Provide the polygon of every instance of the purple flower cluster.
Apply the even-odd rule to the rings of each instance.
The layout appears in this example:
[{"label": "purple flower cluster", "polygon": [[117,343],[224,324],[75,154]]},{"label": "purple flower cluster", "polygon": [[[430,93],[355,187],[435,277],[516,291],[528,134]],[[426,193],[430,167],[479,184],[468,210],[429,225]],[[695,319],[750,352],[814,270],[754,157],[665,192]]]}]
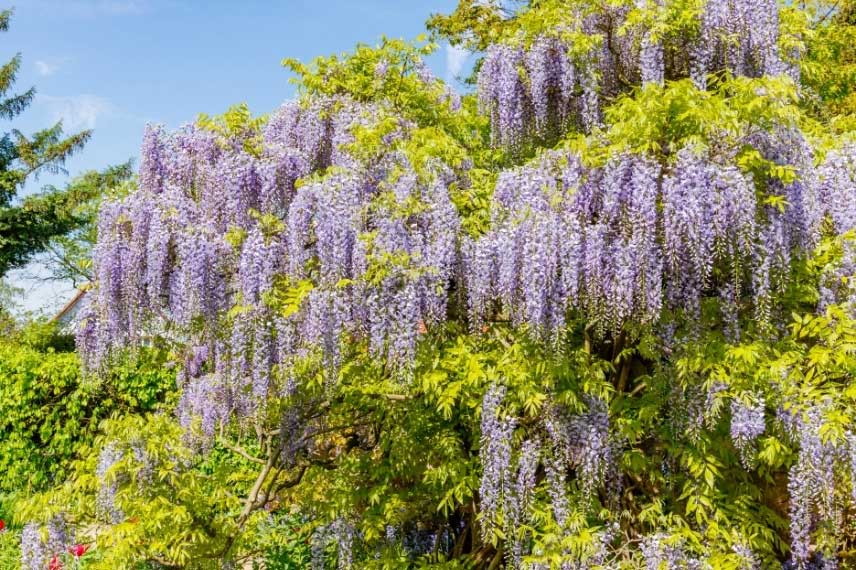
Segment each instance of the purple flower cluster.
[{"label": "purple flower cluster", "polygon": [[732,547],[733,552],[738,557],[739,570],[761,570],[761,564],[757,556],[750,547],[744,544],[737,544]]},{"label": "purple flower cluster", "polygon": [[329,541],[330,532],[328,526],[323,525],[316,528],[313,533],[310,542],[310,546],[311,566],[312,570],[325,570],[326,548]]},{"label": "purple flower cluster", "polygon": [[[221,423],[227,420],[235,395],[231,391],[221,375],[216,373],[212,373],[188,378],[184,383],[178,408],[179,423],[183,426],[189,444],[205,447],[213,438]],[[199,422],[197,426],[193,426],[195,419]]]},{"label": "purple flower cluster", "polygon": [[529,522],[529,510],[536,484],[536,474],[540,458],[540,442],[536,439],[530,439],[523,442],[520,448],[516,478],[510,490],[505,497],[505,513],[507,528],[506,533],[512,544],[510,550],[510,565],[514,568],[520,568],[524,551],[524,537],[520,528]]},{"label": "purple flower cluster", "polygon": [[483,471],[479,493],[481,501],[480,508],[484,518],[481,526],[482,538],[488,539],[496,527],[496,518],[503,504],[503,497],[512,492],[512,439],[517,420],[511,417],[504,417],[501,407],[505,394],[505,387],[495,385],[486,392],[482,405],[480,457]]},{"label": "purple flower cluster", "polygon": [[156,465],[155,460],[147,450],[145,440],[138,439],[131,442],[130,446],[130,450],[134,460],[137,465],[137,469],[135,477],[137,483],[144,486],[149,485],[153,480],[154,472]]},{"label": "purple flower cluster", "polygon": [[51,555],[49,550],[42,540],[39,525],[35,523],[29,523],[24,526],[21,536],[21,561],[23,570],[44,570],[46,567]]},{"label": "purple flower cluster", "polygon": [[[663,84],[665,71],[664,56],[664,47],[662,41],[655,40],[650,30],[645,30],[640,41],[639,60],[639,67],[642,84],[650,83]],[[649,0],[636,0],[636,4],[637,8],[645,8]],[[663,0],[657,0],[654,4],[658,9],[663,7]]]},{"label": "purple flower cluster", "polygon": [[530,141],[533,137],[547,139],[561,135],[569,128],[574,126],[590,130],[600,123],[600,86],[597,79],[599,58],[591,57],[575,60],[571,54],[571,46],[554,37],[542,36],[535,39],[527,49],[506,44],[494,44],[488,49],[478,75],[478,94],[481,111],[490,117],[494,144],[501,147],[516,149]]},{"label": "purple flower cluster", "polygon": [[764,75],[778,75],[789,71],[780,56],[778,48],[779,30],[779,9],[775,0],[763,0],[748,2],[737,0],[708,0],[702,13],[700,34],[693,49],[692,68],[691,74],[696,85],[703,89],[707,84],[707,74],[717,70],[726,69],[735,74],[753,77]]},{"label": "purple flower cluster", "polygon": [[[665,266],[669,283],[667,293],[671,305],[685,309],[690,315],[698,314],[702,294],[709,284],[715,264],[723,261],[735,268],[747,265],[752,256],[756,229],[755,224],[756,206],[753,182],[733,166],[721,166],[690,147],[680,150],[673,172],[665,178],[662,189]],[[741,292],[732,290],[728,292],[732,299],[739,298]],[[732,275],[732,282],[740,283],[741,274]]]},{"label": "purple flower cluster", "polygon": [[730,431],[732,440],[740,455],[741,461],[748,469],[753,463],[752,457],[755,447],[755,442],[764,432],[766,428],[765,417],[765,402],[763,396],[754,393],[746,400],[739,398],[733,399],[731,403],[731,420]]},{"label": "purple flower cluster", "polygon": [[353,564],[353,547],[355,535],[355,530],[352,524],[339,517],[330,527],[331,532],[337,546],[337,553],[338,557],[337,566],[338,570],[347,570],[351,568]]},{"label": "purple flower cluster", "polygon": [[[565,479],[571,470],[575,471],[579,488],[586,503],[590,502],[596,490],[608,483],[618,492],[619,480],[608,480],[615,464],[616,448],[610,437],[608,411],[605,402],[594,398],[587,398],[588,409],[580,414],[572,414],[554,405],[543,420],[543,427],[550,440],[544,451],[539,437],[524,440],[515,452],[513,441],[517,421],[502,409],[505,393],[505,387],[494,385],[486,393],[482,404],[480,457],[483,469],[480,491],[481,532],[485,541],[493,536],[494,531],[501,530],[507,544],[507,562],[510,568],[521,568],[528,544],[527,533],[531,504],[535,491],[539,466],[543,464],[553,518],[562,530],[569,523],[570,500]],[[605,537],[605,541],[590,558],[593,566],[601,565],[609,539]],[[504,526],[500,529],[496,525],[501,511]]]},{"label": "purple flower cluster", "polygon": [[559,407],[554,407],[545,419],[544,424],[552,444],[554,457],[558,460],[561,470],[575,469],[577,475],[579,486],[586,501],[590,501],[594,493],[604,485],[615,461],[615,448],[610,438],[610,423],[606,402],[595,398],[587,398],[588,409],[580,414],[573,414]]},{"label": "purple flower cluster", "polygon": [[663,84],[664,78],[664,56],[662,43],[651,39],[650,35],[646,34],[642,41],[640,51],[640,71],[643,84],[650,83]]},{"label": "purple flower cluster", "polygon": [[[850,143],[838,150],[830,151],[816,173],[816,192],[809,193],[808,204],[809,218],[813,225],[812,230],[819,231],[823,222],[829,220],[837,235],[843,235],[856,229],[856,144]],[[856,315],[856,281],[851,278],[856,272],[856,241],[847,238],[842,244],[842,256],[832,268],[822,277],[819,309],[823,310],[827,304],[839,303],[849,306],[852,313]]]},{"label": "purple flower cluster", "polygon": [[42,529],[39,524],[31,522],[26,524],[22,530],[20,546],[21,552],[21,569],[26,570],[45,570],[50,566],[52,570],[56,562],[74,543],[72,534],[63,514],[56,514],[47,522],[46,529],[47,540],[43,542]]},{"label": "purple flower cluster", "polygon": [[823,208],[813,216],[815,223],[821,222],[820,216],[824,214],[828,215],[838,233],[843,233],[856,228],[856,144],[850,143],[837,150],[830,151],[817,171],[818,183],[818,195],[815,201],[815,207]]},{"label": "purple flower cluster", "polygon": [[99,483],[99,487],[96,499],[96,509],[100,517],[111,523],[118,523],[123,519],[124,515],[116,503],[116,496],[123,479],[113,471],[114,466],[124,458],[124,452],[113,445],[108,443],[100,452],[96,469],[96,473]]},{"label": "purple flower cluster", "polygon": [[479,103],[482,112],[490,116],[494,141],[499,146],[516,147],[525,142],[531,122],[531,102],[522,76],[524,57],[524,51],[520,48],[502,44],[497,44],[490,47],[485,57],[478,78]]},{"label": "purple flower cluster", "polygon": [[567,495],[566,482],[566,467],[559,454],[555,453],[545,459],[545,471],[548,484],[548,490],[553,517],[556,523],[560,528],[564,528],[568,520],[569,512],[569,500]]},{"label": "purple flower cluster", "polygon": [[326,566],[326,550],[330,542],[334,542],[336,546],[337,560],[336,569],[341,570],[349,570],[353,565],[353,548],[355,537],[355,529],[353,525],[344,519],[338,518],[331,523],[317,527],[313,533],[310,543],[311,565],[312,570],[325,570]]},{"label": "purple flower cluster", "polygon": [[[741,315],[751,307],[766,319],[773,294],[786,276],[793,250],[812,248],[827,218],[839,234],[856,225],[854,145],[832,152],[817,169],[804,137],[792,128],[754,134],[752,142],[767,159],[797,167],[798,180],[773,188],[788,199],[784,211],[757,204],[755,182],[731,163],[728,153],[683,148],[667,166],[639,154],[618,154],[599,166],[586,166],[574,152],[549,151],[527,165],[500,172],[492,197],[490,229],[478,238],[465,237],[449,190],[462,176],[437,162],[417,171],[399,147],[413,126],[400,120],[385,153],[365,165],[350,151],[355,126],[369,126],[392,111],[338,97],[284,105],[252,139],[231,138],[192,126],[170,134],[154,128],[145,132],[140,189],[124,199],[105,203],[100,214],[94,264],[98,285],[78,327],[78,342],[89,369],[101,369],[113,348],[141,344],[149,334],[163,334],[196,347],[187,358],[179,380],[185,390],[178,415],[185,426],[201,418],[201,435],[212,437],[217,426],[233,417],[252,417],[272,394],[294,392],[294,379],[285,364],[296,355],[319,350],[331,371],[340,364],[343,338],[365,341],[372,353],[406,374],[413,362],[420,333],[445,320],[450,291],[462,290],[468,302],[470,325],[477,331],[486,319],[505,316],[537,337],[557,341],[571,310],[587,316],[603,334],[631,321],[655,323],[664,309],[697,317],[704,298],[719,297],[728,338],[739,339]],[[485,62],[510,82],[523,70],[553,94],[577,93],[572,84],[585,74],[566,60],[567,53],[551,39],[540,38],[527,53],[516,52]],[[298,308],[285,316],[267,303],[275,283],[307,286]],[[532,103],[532,123],[547,129],[555,95]],[[491,84],[490,97],[520,97],[522,113],[530,104],[521,86]],[[517,130],[518,111],[508,113],[493,105],[505,133]],[[824,301],[852,294],[829,280]],[[290,385],[277,386],[272,370],[280,365]],[[324,176],[305,177],[318,168],[328,170]],[[856,254],[841,265],[848,272]]]},{"label": "purple flower cluster", "polygon": [[664,534],[654,534],[644,538],[640,547],[646,570],[659,570],[663,568],[693,570],[700,570],[706,567],[704,562],[687,551],[682,543]]},{"label": "purple flower cluster", "polygon": [[[575,127],[590,131],[600,123],[601,98],[615,96],[621,89],[616,77],[636,69],[642,83],[662,84],[665,76],[665,44],[650,22],[640,26],[635,20],[629,31],[618,32],[632,21],[628,17],[636,12],[627,6],[602,5],[582,15],[579,10],[553,35],[541,35],[525,43],[519,38],[489,46],[478,74],[478,96],[483,112],[490,117],[494,144],[513,150],[536,137],[543,139],[562,134]],[[779,51],[779,8],[775,0],[709,0],[704,4],[697,37],[681,39],[676,48],[680,53],[690,44],[690,55],[676,54],[678,68],[690,67],[690,76],[700,89],[706,88],[708,74],[723,70],[749,77],[787,74],[798,80],[798,67],[782,60]],[[588,53],[580,53],[580,48],[572,39],[575,33],[595,38]],[[636,0],[636,9],[646,9],[648,4],[662,11],[663,1]]]},{"label": "purple flower cluster", "polygon": [[54,515],[47,524],[47,541],[46,546],[48,551],[56,555],[60,555],[66,551],[73,543],[70,534],[70,530],[63,515]]},{"label": "purple flower cluster", "polygon": [[[125,199],[105,203],[100,213],[94,265],[99,287],[78,328],[78,342],[89,370],[100,371],[114,348],[139,345],[150,334],[165,334],[201,348],[188,358],[179,379],[184,391],[178,415],[187,427],[195,416],[201,418],[201,433],[210,439],[216,427],[233,416],[253,415],[275,389],[271,369],[305,349],[320,349],[331,367],[338,366],[341,340],[345,333],[368,339],[372,352],[406,372],[413,359],[420,329],[445,320],[448,291],[458,263],[457,247],[460,221],[447,189],[457,176],[440,162],[429,164],[418,175],[404,154],[393,148],[411,129],[406,121],[384,139],[391,149],[380,159],[364,166],[349,150],[355,126],[370,126],[390,112],[382,108],[339,97],[285,104],[259,133],[227,136],[190,126],[173,133],[149,127],[144,138],[140,189]],[[290,284],[312,283],[298,311],[287,317],[269,309],[268,296],[279,276]],[[315,170],[331,168],[331,174],[297,190],[295,183]],[[228,314],[238,304],[242,311]]]},{"label": "purple flower cluster", "polygon": [[[821,522],[830,524],[835,528],[840,528],[842,521],[841,506],[835,501],[837,467],[842,464],[849,464],[852,459],[852,450],[847,440],[841,442],[823,437],[824,416],[828,409],[827,405],[821,404],[804,411],[791,410],[799,451],[797,460],[791,468],[789,477],[791,546],[792,558],[796,567],[806,568],[815,553],[812,548],[812,532]],[[826,560],[832,560],[825,552],[824,556]]]},{"label": "purple flower cluster", "polygon": [[480,239],[465,244],[463,255],[468,284],[471,324],[477,329],[497,298],[515,325],[526,325],[535,333],[552,338],[563,328],[568,309],[583,311],[603,329],[616,329],[629,320],[656,322],[664,305],[696,316],[703,296],[711,294],[715,266],[719,265],[729,277],[722,288],[724,306],[729,309],[735,330],[741,298],[742,269],[754,261],[757,233],[755,196],[753,182],[733,166],[724,166],[690,149],[683,149],[670,171],[664,174],[659,165],[640,155],[625,155],[613,159],[601,168],[584,168],[575,154],[548,153],[532,164],[500,174],[492,201],[493,228]]}]

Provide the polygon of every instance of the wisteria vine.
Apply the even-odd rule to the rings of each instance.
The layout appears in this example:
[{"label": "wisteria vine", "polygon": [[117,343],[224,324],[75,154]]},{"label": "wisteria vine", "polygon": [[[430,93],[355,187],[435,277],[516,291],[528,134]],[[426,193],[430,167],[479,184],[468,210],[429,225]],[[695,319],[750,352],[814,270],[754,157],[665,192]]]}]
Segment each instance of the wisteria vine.
[{"label": "wisteria vine", "polygon": [[[178,419],[196,448],[207,449],[229,422],[260,419],[270,399],[292,397],[300,388],[289,368],[297,358],[318,356],[331,383],[356,345],[405,383],[411,379],[421,335],[454,319],[479,335],[490,322],[506,322],[556,350],[572,318],[585,318],[588,334],[615,339],[628,324],[674,329],[674,319],[699,324],[706,301],[717,305],[726,341],[739,341],[746,325],[764,327],[772,318],[775,296],[786,284],[793,260],[808,255],[825,232],[840,236],[856,229],[856,145],[849,144],[817,158],[806,135],[792,125],[772,125],[741,141],[773,164],[793,168],[794,177],[760,179],[736,161],[738,149],[687,143],[665,155],[624,150],[595,161],[575,150],[548,150],[521,162],[527,144],[558,140],[575,130],[602,141],[604,97],[618,90],[609,80],[619,66],[642,85],[665,85],[678,66],[666,57],[665,39],[648,30],[630,30],[609,51],[596,41],[588,51],[561,39],[614,27],[632,12],[626,6],[608,14],[580,14],[577,27],[559,35],[496,43],[487,49],[478,73],[477,100],[491,127],[491,141],[513,165],[499,172],[490,199],[487,230],[469,232],[453,193],[470,185],[470,162],[449,165],[437,157],[418,165],[406,149],[419,127],[386,104],[361,102],[344,95],[308,97],[282,105],[258,132],[225,135],[199,125],[169,133],[152,126],[144,133],[138,190],[102,206],[93,263],[97,284],[76,338],[89,371],[107,368],[114,352],[162,337],[180,347]],[[566,530],[573,509],[586,511],[595,500],[608,501],[622,491],[617,462],[621,452],[606,400],[586,396],[583,410],[574,413],[551,401],[539,422],[523,425],[505,404],[506,388],[497,383],[486,390],[481,407],[479,449],[481,476],[478,491],[481,540],[506,537],[509,566],[539,568],[526,528],[539,484],[550,502],[552,523]],[[779,15],[773,2],[708,1],[684,63],[698,89],[707,89],[709,74],[723,70],[749,77],[799,74],[778,49]],[[849,433],[849,446],[829,444],[820,435],[822,409],[788,420],[799,452],[789,480],[793,561],[803,569],[815,555],[810,534],[819,523],[835,527],[841,514],[833,499],[835,466],[846,463],[856,473],[856,439]],[[769,431],[763,394],[749,393],[730,402],[730,437],[746,469],[752,468],[758,440]],[[697,553],[661,534],[650,534],[639,543],[645,566],[703,568]],[[314,567],[323,567],[326,546],[335,535],[340,568],[350,567],[357,533],[353,521],[339,519],[317,531],[313,544]],[[840,277],[854,274],[856,248],[847,245],[835,274],[825,276],[819,305],[854,302],[854,288]],[[107,446],[98,462],[100,514],[111,523],[121,519],[109,471],[124,455]],[[296,411],[281,421],[287,466],[309,438]],[[391,124],[379,156],[367,159],[354,148],[359,131]],[[47,553],[32,527],[24,530],[25,563],[36,569]],[[750,549],[735,549],[747,569],[759,564]],[[592,560],[600,564],[612,539],[607,532]],[[415,72],[427,83],[436,81],[423,64]],[[382,78],[388,70],[380,63],[372,72]],[[783,207],[772,206],[769,197],[783,197]],[[461,101],[449,90],[454,112]]]}]

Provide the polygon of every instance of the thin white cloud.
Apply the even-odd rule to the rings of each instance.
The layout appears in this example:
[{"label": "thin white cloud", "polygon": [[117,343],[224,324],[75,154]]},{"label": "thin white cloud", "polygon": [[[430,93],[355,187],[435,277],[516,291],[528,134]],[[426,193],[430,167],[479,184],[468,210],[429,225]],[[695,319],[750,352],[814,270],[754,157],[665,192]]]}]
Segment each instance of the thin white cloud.
[{"label": "thin white cloud", "polygon": [[461,72],[470,54],[466,49],[448,44],[447,44],[445,49],[446,61],[446,76],[447,82],[449,82],[458,76]]},{"label": "thin white cloud", "polygon": [[114,107],[108,100],[97,96],[85,94],[75,96],[61,97],[37,94],[36,103],[45,108],[53,121],[62,121],[64,128],[69,131],[73,131],[81,129],[91,129],[95,127],[99,118],[108,115],[114,114]]},{"label": "thin white cloud", "polygon": [[59,63],[52,63],[45,61],[41,60],[37,60],[35,63],[36,70],[39,75],[44,76],[49,76],[54,74],[59,68]]}]

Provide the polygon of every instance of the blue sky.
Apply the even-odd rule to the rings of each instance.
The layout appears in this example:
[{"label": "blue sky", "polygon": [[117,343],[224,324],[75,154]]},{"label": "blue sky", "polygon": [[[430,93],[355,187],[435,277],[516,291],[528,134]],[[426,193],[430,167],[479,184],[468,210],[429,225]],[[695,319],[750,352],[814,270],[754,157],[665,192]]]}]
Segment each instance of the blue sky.
[{"label": "blue sky", "polygon": [[[268,112],[293,95],[288,73],[281,67],[282,58],[295,57],[307,61],[316,56],[349,50],[358,42],[375,44],[381,35],[411,39],[424,31],[424,22],[431,13],[452,11],[456,0],[242,0],[18,0],[10,31],[0,36],[2,62],[21,51],[24,60],[17,85],[20,91],[34,84],[38,93],[35,104],[10,125],[28,134],[62,118],[67,130],[94,129],[93,139],[81,153],[67,164],[70,174],[121,162],[137,155],[143,126],[148,122],[161,123],[171,128],[194,119],[199,113],[218,114],[237,102],[246,102],[254,113]],[[70,294],[63,284],[35,288],[18,274],[15,282],[28,285],[26,308],[53,307]],[[437,75],[448,78],[468,62],[466,56],[443,45],[429,62]],[[63,178],[46,177],[28,187],[29,192],[47,183],[61,184]]]}]

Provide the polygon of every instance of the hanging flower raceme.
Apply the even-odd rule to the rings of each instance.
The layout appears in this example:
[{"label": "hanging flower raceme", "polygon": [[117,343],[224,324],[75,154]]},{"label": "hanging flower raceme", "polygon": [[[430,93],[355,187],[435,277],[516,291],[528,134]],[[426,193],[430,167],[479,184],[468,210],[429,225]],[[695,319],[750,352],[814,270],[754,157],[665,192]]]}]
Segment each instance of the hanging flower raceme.
[{"label": "hanging flower raceme", "polygon": [[573,130],[589,132],[601,124],[601,108],[605,99],[611,98],[628,89],[628,75],[641,83],[663,85],[667,70],[666,50],[671,48],[670,74],[684,73],[687,66],[698,89],[706,89],[708,75],[725,70],[734,75],[752,77],[787,75],[798,83],[800,70],[794,61],[785,62],[779,52],[779,8],[775,0],[748,2],[740,0],[712,0],[702,3],[697,36],[676,45],[665,45],[671,38],[664,38],[655,18],[645,17],[642,25],[632,15],[654,9],[659,15],[664,9],[663,0],[636,0],[634,11],[630,6],[606,4],[590,9],[570,7],[566,21],[549,35],[539,35],[526,41],[519,37],[489,46],[478,74],[478,95],[483,112],[490,117],[494,144],[513,151],[535,139],[549,140]]},{"label": "hanging flower raceme", "polygon": [[481,508],[484,518],[481,528],[483,538],[487,539],[495,529],[495,519],[501,508],[504,494],[511,491],[512,479],[511,463],[512,459],[512,438],[516,423],[514,418],[505,416],[501,408],[506,390],[500,386],[493,386],[485,395],[482,406],[481,429],[481,447],[480,454],[483,471],[480,488]]},{"label": "hanging flower raceme", "polygon": [[763,397],[753,393],[747,397],[748,401],[738,398],[733,400],[731,406],[731,420],[730,431],[732,440],[740,454],[741,462],[748,468],[752,466],[755,442],[764,432],[766,428],[765,415],[765,402]]},{"label": "hanging flower raceme", "polygon": [[553,338],[563,328],[568,310],[580,310],[594,320],[602,330],[616,330],[626,321],[655,322],[664,306],[697,314],[702,296],[711,294],[715,266],[727,276],[723,285],[737,289],[724,289],[732,308],[743,291],[744,269],[752,267],[757,236],[755,195],[752,180],[734,167],[721,165],[690,149],[683,149],[665,176],[657,163],[640,155],[618,156],[599,168],[585,168],[575,154],[549,153],[532,164],[500,174],[492,201],[493,227],[485,236],[465,244],[463,251],[468,282],[471,322],[476,329],[491,310],[491,300],[499,300],[513,323]]},{"label": "hanging flower raceme", "polygon": [[[415,125],[395,105],[314,94],[284,105],[261,126],[209,123],[168,132],[154,126],[145,131],[138,189],[101,207],[94,263],[96,284],[76,333],[87,369],[103,373],[115,352],[153,342],[167,345],[176,365],[180,393],[176,416],[192,449],[209,452],[217,438],[256,431],[277,446],[275,479],[311,460],[339,421],[327,423],[327,410],[342,410],[338,390],[363,370],[377,371],[384,387],[424,371],[419,342],[438,351],[469,325],[466,350],[485,351],[485,375],[504,365],[487,352],[521,332],[545,347],[543,401],[494,385],[480,404],[478,512],[387,525],[386,544],[414,558],[501,540],[508,568],[548,568],[542,529],[558,534],[563,564],[582,569],[606,565],[611,544],[639,544],[628,556],[646,567],[703,567],[706,546],[653,532],[642,537],[630,526],[591,530],[592,544],[567,546],[587,523],[646,488],[618,471],[630,461],[654,461],[633,476],[655,476],[664,499],[682,475],[663,434],[709,449],[706,431],[729,437],[746,469],[753,466],[760,439],[768,430],[765,405],[776,405],[776,394],[751,388],[731,404],[728,427],[720,431],[726,383],[677,382],[674,358],[694,334],[719,344],[754,336],[748,317],[771,325],[796,263],[828,236],[841,237],[856,227],[856,146],[832,150],[821,161],[796,125],[738,120],[736,132],[714,141],[684,133],[683,117],[671,117],[651,146],[625,144],[619,129],[599,129],[610,101],[650,98],[669,79],[691,70],[700,88],[715,71],[754,77],[780,73],[778,14],[773,4],[711,0],[702,7],[701,46],[675,54],[674,36],[660,35],[654,23],[630,28],[633,2],[594,6],[554,35],[522,36],[488,47],[478,76],[478,101],[491,126],[493,149],[480,148],[480,121],[469,122],[470,105],[459,116],[467,134],[448,128],[439,150],[423,140],[441,131],[456,102],[421,62],[413,73],[429,95],[443,121]],[[823,437],[823,410],[791,418],[796,456],[789,482],[794,562],[804,568],[816,551],[812,529],[839,524],[842,466],[856,473],[856,436],[832,443]],[[97,517],[113,525],[122,520],[123,485],[152,480],[158,473],[143,441],[104,447],[98,461]],[[340,568],[359,563],[361,533],[371,534],[353,513],[323,511],[336,519],[317,529],[312,545],[314,567],[323,567],[328,544],[335,540]],[[821,277],[821,306],[855,299],[856,246],[842,241],[841,255]],[[39,528],[26,527],[22,551],[26,566],[42,569],[72,544],[63,538],[43,545]],[[365,450],[364,432],[384,436],[385,418],[357,424],[329,463]],[[725,554],[749,569],[770,552],[754,553],[736,538]],[[395,66],[370,59],[370,81],[392,80]],[[742,104],[719,92],[703,94],[728,114]],[[469,429],[469,413],[442,418],[442,424]],[[570,390],[579,381],[586,391],[577,410],[570,407]],[[401,381],[406,407],[423,393]],[[635,2],[637,10],[666,11],[662,1]],[[572,360],[580,335],[586,364]],[[614,386],[617,401],[590,397],[587,392],[610,393]],[[664,100],[689,84],[665,85]],[[247,507],[280,499],[282,489]],[[523,419],[514,414],[517,403],[528,411]],[[492,189],[478,185],[496,174]],[[463,161],[436,158],[469,154]]]},{"label": "hanging flower raceme", "polygon": [[[106,363],[113,347],[138,346],[154,334],[206,348],[205,359],[189,358],[179,376],[183,391],[178,413],[183,425],[210,439],[218,426],[230,418],[255,416],[270,395],[285,388],[275,385],[274,368],[301,351],[320,350],[330,370],[339,366],[343,337],[367,339],[372,353],[408,369],[414,357],[419,330],[445,320],[449,285],[457,271],[460,219],[448,193],[456,175],[439,161],[431,161],[418,173],[395,145],[406,138],[411,125],[403,120],[384,136],[384,152],[369,164],[350,153],[356,128],[371,128],[388,112],[380,107],[334,96],[284,105],[259,132],[227,135],[196,127],[186,127],[172,134],[150,127],[145,134],[140,188],[124,199],[107,202],[101,210],[95,260],[98,290],[78,329],[78,341],[89,369],[97,371]],[[299,308],[286,317],[269,307],[269,297],[277,283],[305,288]],[[330,169],[297,188],[313,169]]]},{"label": "hanging flower raceme", "polygon": [[596,70],[597,59],[590,57],[575,62],[570,47],[557,38],[543,36],[535,39],[528,49],[508,44],[495,44],[489,48],[478,74],[478,94],[481,111],[490,117],[494,145],[514,149],[529,142],[536,136],[543,139],[556,138],[572,127],[592,130],[600,121],[600,108]]},{"label": "hanging flower raceme", "polygon": [[495,144],[502,146],[517,146],[525,141],[531,121],[531,103],[521,75],[524,53],[522,49],[502,44],[497,44],[491,48],[486,55],[480,71],[478,80],[479,92],[479,101],[482,112],[490,116]]},{"label": "hanging flower raceme", "polygon": [[[524,556],[529,554],[526,531],[531,515],[530,509],[536,488],[539,466],[543,465],[547,482],[549,502],[554,519],[560,529],[565,527],[570,511],[569,474],[574,473],[582,499],[576,506],[586,511],[597,491],[605,488],[612,497],[620,492],[619,482],[612,475],[615,470],[617,446],[610,433],[609,417],[605,401],[587,397],[587,410],[579,414],[574,414],[559,406],[551,406],[540,423],[546,437],[543,446],[539,435],[526,439],[517,447],[514,443],[518,422],[505,406],[506,387],[493,384],[484,395],[481,413],[480,457],[483,471],[479,491],[482,535],[486,539],[501,531],[507,544],[509,566],[522,569]],[[501,529],[497,526],[499,519],[505,522]],[[591,564],[596,565],[596,559],[590,559]]]},{"label": "hanging flower raceme", "polygon": [[[801,568],[808,564],[814,553],[819,553],[812,541],[812,531],[820,525],[828,525],[834,529],[840,529],[843,522],[842,506],[835,498],[838,491],[836,472],[841,465],[845,471],[850,471],[853,451],[849,439],[840,440],[823,436],[824,415],[831,410],[828,402],[815,405],[805,410],[795,409],[785,412],[785,423],[799,447],[798,458],[790,470],[788,483],[792,558],[795,566]],[[825,563],[835,563],[834,553],[822,552]],[[856,490],[856,479],[852,480],[852,490]],[[851,470],[851,477],[856,473]]]},{"label": "hanging flower raceme", "polygon": [[776,75],[791,71],[781,59],[778,48],[779,30],[779,9],[775,0],[765,0],[749,2],[730,0],[710,0],[705,3],[701,18],[701,30],[693,52],[692,65],[692,78],[699,88],[706,88],[707,74],[716,70],[727,69],[737,75],[756,77],[763,75]]},{"label": "hanging flower raceme", "polygon": [[65,520],[63,515],[56,515],[51,518],[46,525],[46,540],[43,540],[42,528],[36,523],[29,523],[25,525],[21,534],[21,567],[26,570],[62,569],[60,556],[68,550],[74,543],[71,536],[71,532]]}]

